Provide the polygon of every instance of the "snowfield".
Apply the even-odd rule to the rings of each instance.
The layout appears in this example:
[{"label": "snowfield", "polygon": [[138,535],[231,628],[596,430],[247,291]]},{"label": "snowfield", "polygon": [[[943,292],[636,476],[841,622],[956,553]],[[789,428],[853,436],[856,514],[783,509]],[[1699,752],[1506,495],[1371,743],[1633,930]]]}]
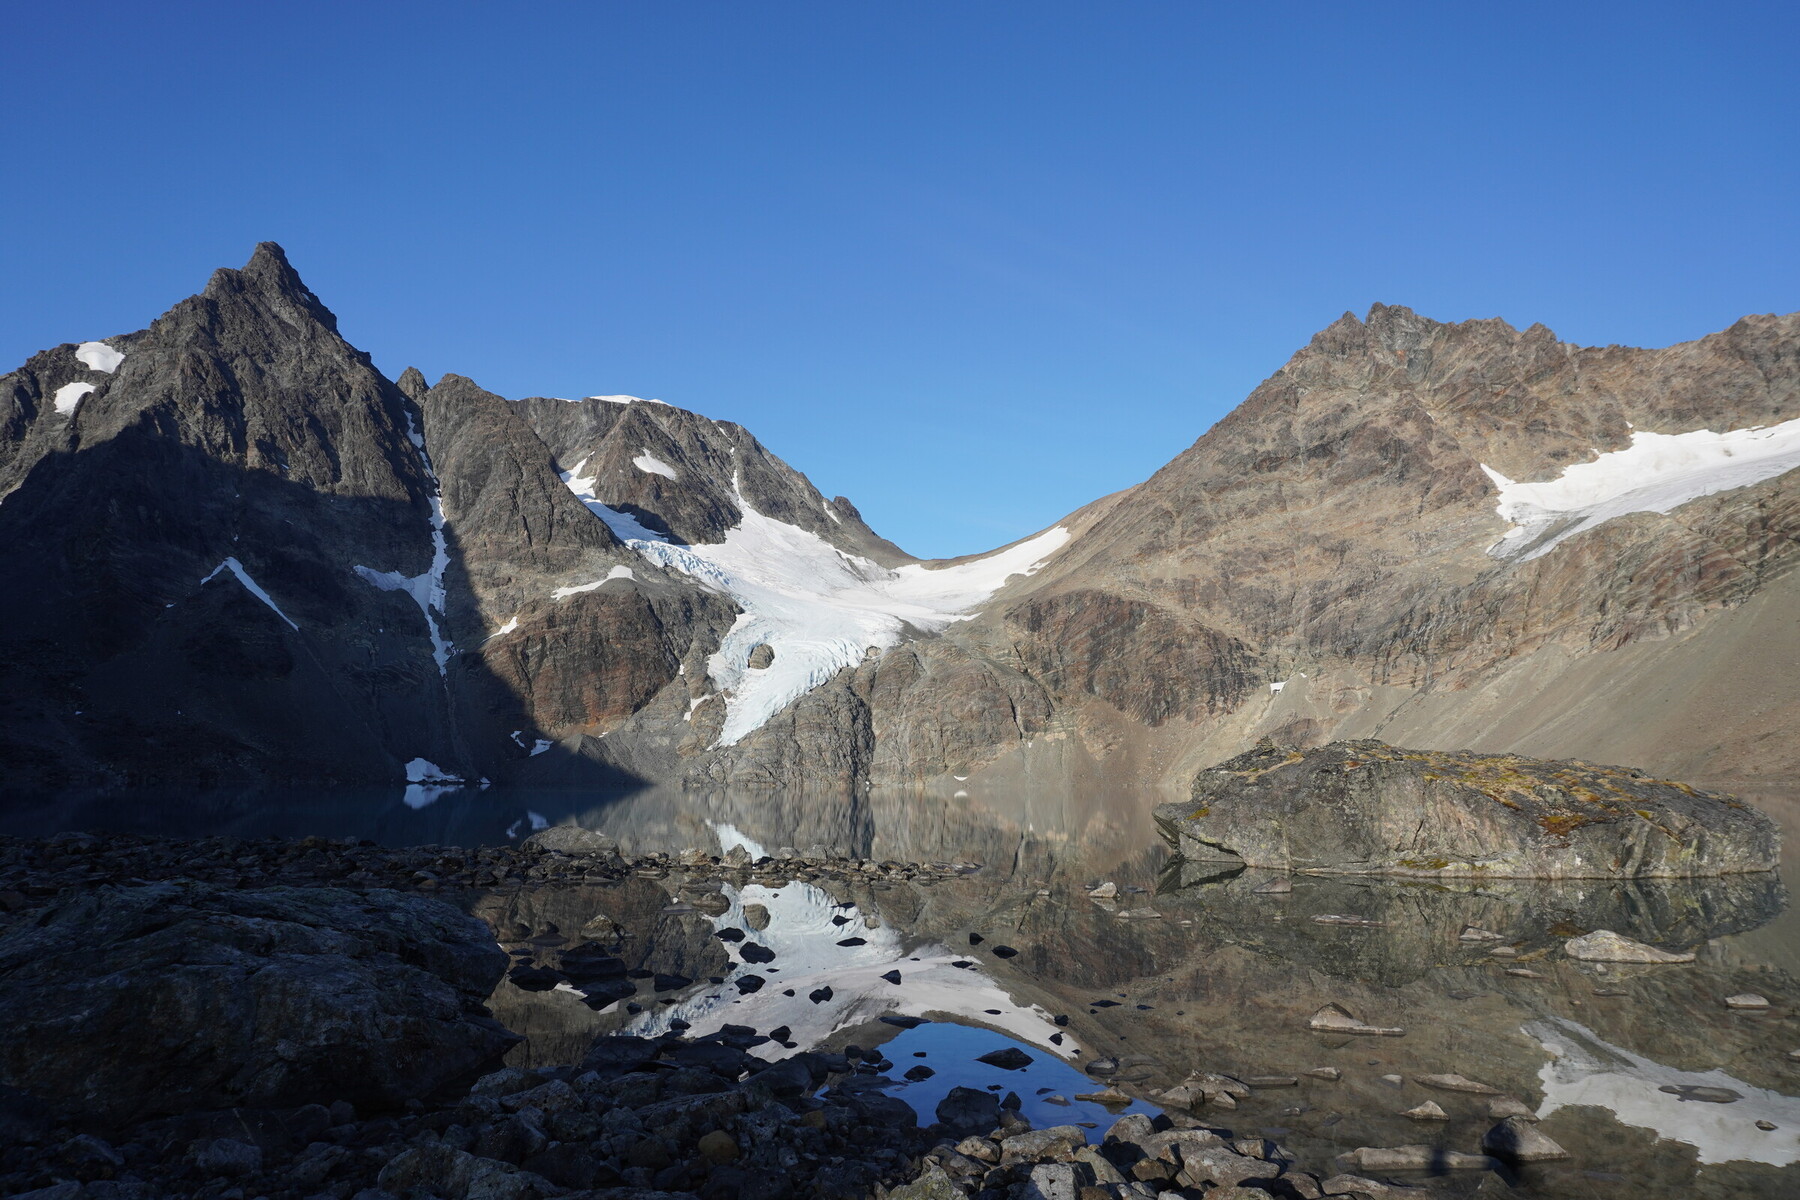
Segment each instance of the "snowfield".
[{"label": "snowfield", "polygon": [[633,464],[642,471],[663,476],[671,480],[678,480],[678,472],[674,467],[644,450],[640,455],[633,459]]},{"label": "snowfield", "polygon": [[1569,466],[1555,479],[1534,483],[1513,481],[1484,464],[1479,464],[1499,491],[1496,513],[1514,526],[1488,551],[1494,557],[1523,563],[1542,556],[1567,539],[1617,516],[1635,512],[1666,513],[1694,499],[1768,480],[1800,466],[1800,418],[1772,426],[1760,426],[1718,433],[1704,429],[1673,435],[1636,430],[1629,448],[1598,454],[1593,461]]},{"label": "snowfield", "polygon": [[[604,577],[589,583],[552,589],[552,599],[561,600],[571,595],[595,591],[606,583],[616,579],[635,580],[635,576],[630,568],[614,565]],[[516,618],[511,624],[516,629]],[[503,628],[502,632],[508,631]]]},{"label": "snowfield", "polygon": [[[1800,1099],[1749,1084],[1720,1070],[1693,1072],[1673,1068],[1605,1041],[1591,1029],[1571,1020],[1550,1016],[1526,1025],[1521,1031],[1537,1040],[1549,1056],[1539,1071],[1544,1097],[1536,1114],[1543,1119],[1565,1107],[1595,1106],[1610,1112],[1622,1123],[1654,1131],[1660,1138],[1695,1146],[1699,1163],[1749,1161],[1784,1166],[1800,1161]],[[1688,1102],[1678,1090],[1687,1087],[1726,1088],[1741,1098],[1729,1105]],[[1776,1133],[1757,1129],[1758,1118],[1774,1124]]]},{"label": "snowfield", "polygon": [[76,349],[76,358],[90,369],[98,372],[110,374],[116,371],[124,357],[123,353],[99,341],[82,342]]},{"label": "snowfield", "polygon": [[[572,492],[634,550],[658,565],[687,574],[709,589],[731,596],[742,611],[709,663],[709,677],[727,697],[727,716],[716,746],[734,745],[791,703],[869,653],[894,647],[911,631],[930,634],[968,617],[1014,575],[1031,575],[1068,541],[1068,529],[1058,526],[1014,546],[976,560],[934,569],[917,564],[891,569],[836,548],[816,534],[754,511],[733,479],[742,519],[720,544],[680,546],[598,500],[584,460],[562,477]],[[752,650],[767,644],[775,655],[770,666],[753,670],[747,665]]]},{"label": "snowfield", "polygon": [[97,389],[94,384],[82,382],[74,382],[60,386],[53,395],[53,406],[55,411],[64,416],[72,416],[83,398]]}]

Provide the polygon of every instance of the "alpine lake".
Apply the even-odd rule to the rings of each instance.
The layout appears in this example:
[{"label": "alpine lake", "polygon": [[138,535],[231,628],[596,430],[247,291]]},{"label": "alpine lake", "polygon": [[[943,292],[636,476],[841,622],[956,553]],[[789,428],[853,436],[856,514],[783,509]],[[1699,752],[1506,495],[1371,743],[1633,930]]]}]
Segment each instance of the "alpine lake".
[{"label": "alpine lake", "polygon": [[[1181,1110],[1210,1126],[1268,1140],[1301,1168],[1324,1177],[1345,1171],[1423,1186],[1448,1197],[1800,1196],[1800,931],[1789,898],[1800,868],[1707,880],[1447,883],[1205,870],[1170,859],[1149,818],[1160,797],[1082,792],[827,795],[528,792],[414,787],[402,792],[91,793],[9,804],[0,832],[34,838],[70,830],[204,836],[358,838],[389,846],[505,846],[550,825],[575,824],[612,836],[626,855],[668,854],[618,880],[441,892],[488,923],[516,965],[489,1001],[496,1018],[524,1039],[507,1061],[523,1067],[577,1060],[598,1035],[747,1028],[767,1038],[751,1052],[771,1060],[806,1049],[849,1054],[857,1072],[839,1086],[881,1090],[912,1105],[924,1122],[957,1085],[1001,1094],[1036,1126],[1080,1124],[1097,1139],[1122,1113]],[[1464,1165],[1502,1114],[1526,1114],[1568,1157],[1521,1167]],[[1564,940],[1599,928],[1697,958],[1668,966],[1579,962],[1561,953]],[[598,943],[631,968],[617,994],[596,996],[556,980],[564,953]],[[1777,820],[1791,845],[1800,837],[1800,791],[1719,783]],[[1378,1033],[1315,1030],[1313,1016],[1334,1004]],[[1400,1147],[1429,1148],[1417,1167],[1367,1154]]]}]

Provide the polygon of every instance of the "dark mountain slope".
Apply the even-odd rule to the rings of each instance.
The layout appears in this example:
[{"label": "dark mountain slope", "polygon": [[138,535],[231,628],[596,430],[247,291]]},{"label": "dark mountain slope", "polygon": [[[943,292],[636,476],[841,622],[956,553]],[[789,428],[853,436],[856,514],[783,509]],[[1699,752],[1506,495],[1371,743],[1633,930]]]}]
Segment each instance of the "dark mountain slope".
[{"label": "dark mountain slope", "polygon": [[[429,569],[428,476],[407,434],[407,401],[335,328],[335,322],[272,244],[263,244],[242,271],[219,270],[202,293],[175,306],[147,330],[109,341],[125,355],[111,373],[86,368],[69,346],[43,354],[0,384],[12,403],[6,493],[0,508],[0,575],[19,584],[0,590],[0,748],[11,779],[46,781],[122,774],[130,778],[394,778],[404,758],[445,753],[449,734],[435,665],[400,631],[418,627],[421,615],[357,580],[350,565],[367,562],[413,574]],[[94,384],[69,413],[57,411],[53,397],[68,381]]]}]

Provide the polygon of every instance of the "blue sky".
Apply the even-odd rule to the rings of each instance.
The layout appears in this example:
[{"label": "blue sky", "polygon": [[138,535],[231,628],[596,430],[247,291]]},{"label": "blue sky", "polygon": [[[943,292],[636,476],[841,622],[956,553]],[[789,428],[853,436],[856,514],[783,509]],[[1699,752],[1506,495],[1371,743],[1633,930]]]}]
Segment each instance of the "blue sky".
[{"label": "blue sky", "polygon": [[0,216],[0,371],[49,345],[137,329],[265,238],[280,241],[348,335],[388,371],[459,372],[504,395],[638,393],[742,423],[827,492],[849,494],[877,529],[922,556],[977,552],[1034,531],[1093,498],[1141,480],[1186,446],[1340,312],[1399,302],[1441,319],[1499,316],[1583,343],[1669,344],[1723,327],[1744,313],[1800,309],[1800,138],[1796,134],[1800,18],[1793,5],[1017,3],[1000,0],[796,3],[96,3],[12,4],[0,21],[9,56],[0,145],[10,169]]}]

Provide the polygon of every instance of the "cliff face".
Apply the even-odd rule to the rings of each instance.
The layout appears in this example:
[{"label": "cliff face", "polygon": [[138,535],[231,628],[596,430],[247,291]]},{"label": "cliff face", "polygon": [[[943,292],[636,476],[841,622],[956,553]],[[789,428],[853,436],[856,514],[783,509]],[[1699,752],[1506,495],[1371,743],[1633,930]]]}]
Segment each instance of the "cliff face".
[{"label": "cliff face", "polygon": [[[1571,465],[1632,446],[1633,435],[1774,426],[1800,416],[1800,316],[1746,318],[1724,332],[1669,349],[1580,348],[1558,342],[1541,325],[1519,333],[1499,320],[1445,325],[1379,305],[1365,322],[1347,316],[1323,332],[1190,449],[1119,499],[1007,604],[953,635],[1007,652],[1047,689],[1064,728],[1102,750],[1109,737],[1145,780],[1185,775],[1269,732],[1306,744],[1370,734],[1414,744],[1619,759],[1666,771],[1720,775],[1784,773],[1800,759],[1779,731],[1792,728],[1796,693],[1775,667],[1746,661],[1755,644],[1777,660],[1796,643],[1775,599],[1790,591],[1800,504],[1785,473],[1655,512],[1621,514],[1531,557],[1510,551],[1491,470],[1512,480],[1553,480]],[[1735,696],[1718,695],[1724,677],[1739,681]],[[1686,679],[1687,697],[1669,695],[1673,681]],[[1117,716],[1137,728],[1120,738]]]},{"label": "cliff face", "polygon": [[[1800,692],[1781,665],[1800,656],[1792,571],[1800,505],[1786,473],[1800,453],[1800,316],[1746,318],[1724,332],[1669,349],[1580,348],[1494,320],[1444,325],[1386,305],[1328,327],[1218,425],[1144,484],[1092,504],[1037,537],[977,559],[919,565],[733,424],[633,397],[505,400],[458,376],[382,378],[271,244],[140,333],[46,351],[0,381],[0,572],[27,583],[0,594],[0,746],[7,782],[252,779],[389,781],[434,774],[541,782],[646,779],[700,785],[810,786],[1090,778],[1135,785],[1178,783],[1265,735],[1306,746],[1341,737],[1627,762],[1671,775],[1739,777],[1800,769]],[[1650,436],[1756,428],[1702,445]]]}]

